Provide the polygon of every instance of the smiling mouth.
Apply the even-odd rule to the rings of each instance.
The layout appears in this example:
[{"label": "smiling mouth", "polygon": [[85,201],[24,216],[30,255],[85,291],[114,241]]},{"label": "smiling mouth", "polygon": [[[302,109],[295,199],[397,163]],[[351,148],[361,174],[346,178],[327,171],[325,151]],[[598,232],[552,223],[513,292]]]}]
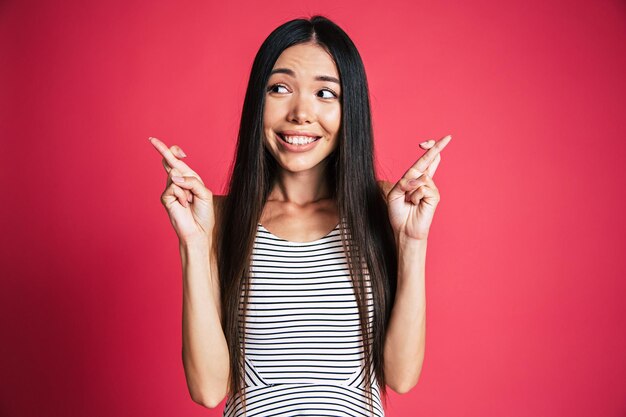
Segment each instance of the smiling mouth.
[{"label": "smiling mouth", "polygon": [[306,145],[319,140],[321,136],[316,137],[302,136],[286,136],[281,133],[277,133],[277,136],[283,141],[291,145]]}]

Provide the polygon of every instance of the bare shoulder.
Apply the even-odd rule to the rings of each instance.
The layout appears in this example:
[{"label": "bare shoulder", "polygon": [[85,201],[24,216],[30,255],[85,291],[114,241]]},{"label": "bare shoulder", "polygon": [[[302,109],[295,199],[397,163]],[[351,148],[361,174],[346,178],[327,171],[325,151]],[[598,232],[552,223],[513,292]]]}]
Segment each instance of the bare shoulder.
[{"label": "bare shoulder", "polygon": [[393,188],[394,184],[386,180],[377,180],[377,182],[384,196],[386,197],[391,190]]}]

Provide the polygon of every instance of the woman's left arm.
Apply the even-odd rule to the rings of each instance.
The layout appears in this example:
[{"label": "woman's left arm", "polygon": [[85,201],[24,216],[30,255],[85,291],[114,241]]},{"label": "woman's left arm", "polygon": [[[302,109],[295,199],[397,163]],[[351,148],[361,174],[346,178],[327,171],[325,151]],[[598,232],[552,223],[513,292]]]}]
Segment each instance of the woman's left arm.
[{"label": "woman's left arm", "polygon": [[417,384],[423,363],[425,346],[425,315],[426,311],[425,288],[425,273],[426,241],[410,243],[398,248],[398,278],[396,295],[385,337],[384,356],[384,365],[387,384],[394,391],[400,394],[406,393]]},{"label": "woman's left arm", "polygon": [[403,176],[395,185],[387,184],[385,191],[390,220],[395,235],[398,257],[398,270],[396,294],[385,339],[384,354],[384,366],[387,385],[398,394],[406,393],[417,384],[422,369],[425,347],[426,304],[425,293],[425,264],[428,234],[435,210],[440,198],[438,190],[432,178],[441,160],[440,153],[450,140],[452,136],[447,136],[436,142],[432,140],[419,145],[428,150]]}]

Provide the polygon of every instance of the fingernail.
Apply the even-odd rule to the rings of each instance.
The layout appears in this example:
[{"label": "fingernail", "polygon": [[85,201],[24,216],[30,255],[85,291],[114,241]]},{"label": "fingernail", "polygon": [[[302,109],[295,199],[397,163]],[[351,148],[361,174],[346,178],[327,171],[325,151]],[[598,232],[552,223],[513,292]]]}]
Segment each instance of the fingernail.
[{"label": "fingernail", "polygon": [[186,157],[187,156],[182,149],[178,148],[179,149],[179,153],[180,153],[182,157]]},{"label": "fingernail", "polygon": [[184,182],[184,178],[179,176],[172,176],[172,180],[175,182],[179,182],[180,183]]},{"label": "fingernail", "polygon": [[425,142],[421,142],[420,145],[424,145],[428,143],[430,141],[423,141]]}]

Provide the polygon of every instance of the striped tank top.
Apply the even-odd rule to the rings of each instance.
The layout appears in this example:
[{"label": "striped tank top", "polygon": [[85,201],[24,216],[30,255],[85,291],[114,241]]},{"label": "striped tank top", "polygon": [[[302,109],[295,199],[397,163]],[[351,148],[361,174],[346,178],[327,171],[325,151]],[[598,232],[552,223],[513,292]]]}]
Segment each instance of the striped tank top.
[{"label": "striped tank top", "polygon": [[[365,391],[364,354],[357,304],[341,240],[339,224],[324,237],[310,242],[293,242],[278,238],[258,223],[251,260],[247,325],[245,331],[245,370],[246,416],[353,416],[366,417],[371,415]],[[223,417],[244,416],[241,393],[227,398]],[[383,417],[384,413],[376,380],[372,366],[370,370],[374,416]],[[373,306],[370,287],[368,287],[368,306],[370,325],[373,319]],[[243,330],[243,296],[241,296],[239,319]]]}]

